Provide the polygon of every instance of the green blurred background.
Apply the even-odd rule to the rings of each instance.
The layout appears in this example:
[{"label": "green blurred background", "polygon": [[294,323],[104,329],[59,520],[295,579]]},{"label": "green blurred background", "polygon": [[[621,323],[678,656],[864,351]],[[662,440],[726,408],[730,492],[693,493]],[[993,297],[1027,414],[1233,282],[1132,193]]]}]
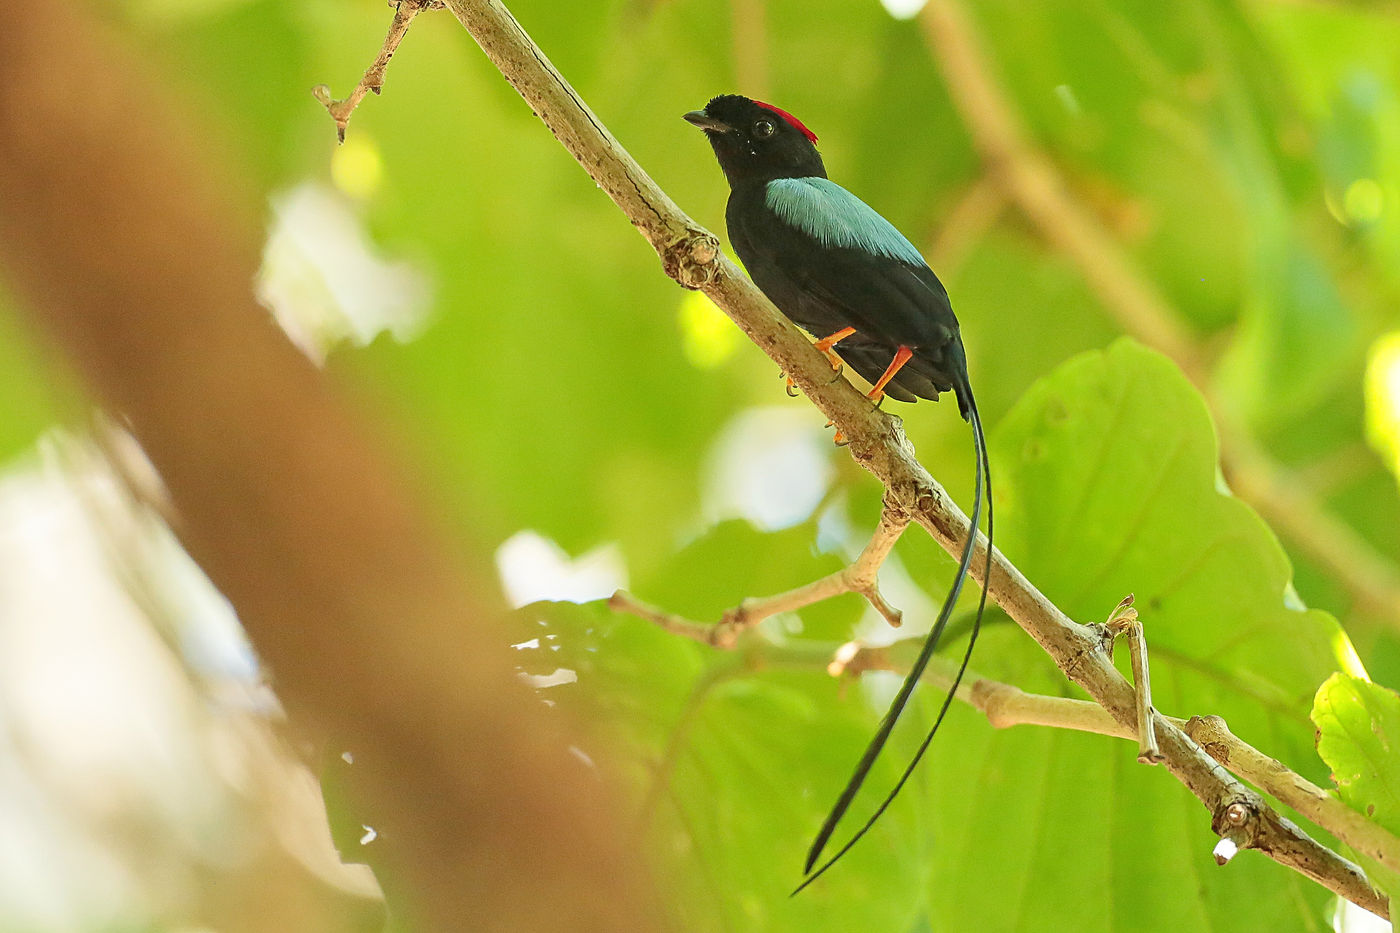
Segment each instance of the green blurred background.
[{"label": "green blurred background", "polygon": [[[1121,741],[1026,727],[997,733],[974,710],[956,706],[929,758],[877,830],[826,880],[789,901],[802,853],[894,688],[886,675],[838,684],[814,658],[845,640],[893,637],[855,595],[770,621],[746,651],[726,656],[591,604],[620,586],[695,620],[837,569],[876,524],[881,489],[830,441],[814,408],[783,393],[776,368],[700,295],[678,290],[621,214],[545,130],[448,13],[421,16],[340,146],[311,86],[346,94],[379,45],[390,14],[380,2],[125,0],[102,8],[263,191],[268,237],[259,291],[279,321],[419,466],[447,526],[498,572],[518,613],[520,663],[547,697],[594,728],[585,754],[635,805],[630,815],[681,927],[694,930],[1327,929],[1335,906],[1328,892],[1253,852],[1217,869],[1207,812],[1164,771],[1141,768]],[[1239,736],[1324,784],[1309,717],[1314,691],[1337,669],[1400,685],[1400,314],[1400,7],[1388,2],[964,0],[948,22],[914,0],[515,0],[512,11],[614,134],[685,211],[720,232],[726,189],[707,144],[679,115],[729,90],[773,101],[814,128],[830,173],[919,243],[954,298],[993,447],[1000,546],[1073,618],[1096,622],[1133,591],[1147,627],[1159,708],[1173,715],[1222,714]],[[297,769],[283,761],[232,779],[208,737],[235,709],[252,731],[270,704],[230,614],[150,519],[110,500],[83,395],[0,299],[0,494],[12,597],[1,613],[14,773],[0,772],[0,813],[29,814],[0,850],[0,929],[201,930],[212,901],[283,878],[272,894],[369,930],[380,923],[372,883],[275,839],[287,825],[264,800]],[[167,694],[132,697],[119,670],[102,683],[144,717],[165,709],[156,766],[121,741],[87,766],[125,769],[132,800],[72,802],[57,734],[112,700],[60,703],[101,659],[79,660],[49,589],[82,572],[97,581],[66,613],[92,627],[124,605],[128,634],[173,683]],[[895,406],[923,461],[960,502],[969,504],[973,462],[966,428],[950,406]],[[920,535],[909,534],[884,572],[886,590],[917,634],[941,599],[953,561]],[[1045,655],[996,613],[972,662],[978,672],[1042,694],[1076,695]],[[938,701],[927,696],[874,781],[887,787]],[[1025,146],[986,158],[999,109]],[[1017,165],[1050,180],[1050,210],[1018,188]],[[1150,348],[1150,315],[1162,313],[1182,341]],[[308,784],[295,811],[315,825],[317,800]],[[120,833],[88,812],[135,814]],[[36,610],[53,621],[48,642],[30,633]],[[997,107],[967,103],[981,80]]]}]

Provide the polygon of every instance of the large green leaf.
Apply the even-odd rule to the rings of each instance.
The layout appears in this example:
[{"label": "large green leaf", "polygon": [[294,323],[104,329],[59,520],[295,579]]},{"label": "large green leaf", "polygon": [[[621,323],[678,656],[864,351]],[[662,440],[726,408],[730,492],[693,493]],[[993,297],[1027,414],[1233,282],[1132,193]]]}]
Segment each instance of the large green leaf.
[{"label": "large green leaf", "polygon": [[1083,622],[1102,618],[1123,595],[1134,592],[1146,625],[1162,709],[1224,714],[1243,737],[1255,736],[1280,754],[1310,749],[1307,713],[1314,686],[1339,664],[1350,664],[1350,648],[1334,619],[1319,611],[1305,609],[1290,592],[1288,561],[1274,536],[1250,507],[1224,492],[1217,478],[1215,435],[1203,402],[1171,361],[1126,339],[1106,350],[1081,356],[1032,388],[997,430],[995,446],[1004,522],[999,542],[1031,579],[1066,612]]},{"label": "large green leaf", "polygon": [[[529,671],[547,673],[560,665],[577,672],[579,682],[543,691],[566,712],[585,715],[595,726],[596,745],[584,749],[614,782],[631,789],[635,809],[627,816],[655,852],[656,874],[668,891],[680,929],[694,930],[908,929],[917,915],[930,864],[917,841],[927,836],[922,807],[902,807],[879,825],[844,869],[795,899],[787,896],[799,881],[804,852],[870,728],[870,707],[864,702],[841,702],[836,682],[813,666],[798,672],[750,667],[744,652],[722,653],[675,637],[639,620],[615,616],[599,605],[540,604],[521,610],[523,632],[537,632],[541,647],[523,649],[521,658]],[[893,757],[877,766],[871,780],[887,787],[895,778]]]},{"label": "large green leaf", "polygon": [[[1223,491],[1217,481],[1215,436],[1200,398],[1170,362],[1127,340],[1077,358],[1033,386],[993,434],[1000,546],[1052,600],[1081,622],[1101,619],[1125,593],[1134,592],[1146,626],[1156,704],[1169,713],[1223,714],[1240,734],[1299,768],[1309,764],[1308,697],[1328,668],[1350,661],[1349,645],[1333,619],[1298,606],[1288,590],[1289,569],[1280,546],[1252,510]],[[1241,903],[1258,926],[1318,927],[1327,892],[1249,852],[1223,870],[1213,865],[1208,814],[1190,794],[1163,774],[1133,765],[1130,748],[1107,740],[1027,729],[989,736],[978,722],[960,717],[940,740],[958,752],[939,756],[935,779],[947,799],[968,799],[959,840],[936,864],[933,899],[951,929],[1035,929],[1043,911],[1073,929],[1117,929],[1131,916],[1133,929],[1228,927]],[[993,630],[976,657],[979,669],[1027,688],[1057,694],[1067,687],[1036,648],[1012,632]],[[1005,865],[1011,891],[978,886],[976,866]],[[1046,873],[1042,868],[1070,845],[1076,854],[1073,871]],[[1195,879],[1164,896],[1166,878]]]},{"label": "large green leaf", "polygon": [[[915,918],[932,930],[1056,928],[1161,930],[1228,926],[1245,911],[1260,927],[1321,928],[1327,891],[1248,852],[1223,869],[1214,866],[1209,813],[1165,772],[1137,766],[1130,744],[1037,728],[996,732],[966,707],[955,707],[923,768],[877,830],[835,872],[793,902],[782,900],[803,847],[872,729],[883,702],[882,681],[840,694],[810,655],[807,673],[774,670],[764,653],[720,655],[630,619],[556,606],[532,608],[558,642],[536,671],[576,665],[579,683],[554,692],[601,726],[606,752],[642,804],[659,858],[680,891],[686,923],[693,928],[799,929],[821,920],[823,928],[907,929]],[[1222,713],[1241,735],[1302,768],[1310,761],[1309,696],[1326,671],[1349,661],[1349,645],[1331,617],[1290,604],[1287,561],[1264,524],[1216,482],[1214,437],[1202,401],[1169,362],[1129,341],[1072,361],[1033,387],[995,433],[993,455],[1003,548],[1045,592],[1078,619],[1100,619],[1127,591],[1137,592],[1148,634],[1158,704],[1168,713]],[[766,536],[732,523],[693,543],[640,589],[649,597],[710,619],[750,587],[765,592],[827,573],[831,562],[802,552],[810,528]],[[988,624],[977,655],[978,669],[1031,690],[1069,694],[1070,688],[1037,647],[1010,624]],[[938,691],[925,690],[852,812],[867,814],[931,719]],[[784,643],[782,626],[769,626],[770,637]],[[840,636],[839,619],[822,633]],[[759,553],[773,566],[752,566]]]},{"label": "large green leaf", "polygon": [[[1400,695],[1360,677],[1337,673],[1324,682],[1317,692],[1312,714],[1317,730],[1317,751],[1330,768],[1341,799],[1391,832],[1400,834]],[[1400,892],[1400,876],[1363,857],[1363,863],[1371,877],[1394,899]]]}]

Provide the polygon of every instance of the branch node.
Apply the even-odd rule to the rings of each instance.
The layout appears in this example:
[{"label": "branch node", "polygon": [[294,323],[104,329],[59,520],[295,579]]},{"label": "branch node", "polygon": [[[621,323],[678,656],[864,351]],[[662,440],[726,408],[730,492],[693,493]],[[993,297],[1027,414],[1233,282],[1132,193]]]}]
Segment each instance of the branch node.
[{"label": "branch node", "polygon": [[1229,839],[1241,848],[1251,847],[1259,830],[1260,815],[1264,807],[1262,801],[1241,785],[1237,785],[1240,789],[1236,793],[1223,797],[1214,811],[1212,822],[1212,830],[1222,837]]},{"label": "branch node", "polygon": [[661,251],[664,272],[685,288],[695,290],[701,289],[711,284],[719,273],[720,265],[717,260],[722,255],[718,238],[704,230],[690,228],[682,235],[663,247]]},{"label": "branch node", "polygon": [[861,645],[860,642],[852,640],[844,643],[837,648],[827,666],[827,673],[833,677],[856,677],[869,670],[893,670],[885,648],[875,648]]},{"label": "branch node", "polygon": [[1229,740],[1233,738],[1224,719],[1218,715],[1192,716],[1183,727],[1183,731],[1221,765],[1228,766],[1230,762],[1230,747]]}]

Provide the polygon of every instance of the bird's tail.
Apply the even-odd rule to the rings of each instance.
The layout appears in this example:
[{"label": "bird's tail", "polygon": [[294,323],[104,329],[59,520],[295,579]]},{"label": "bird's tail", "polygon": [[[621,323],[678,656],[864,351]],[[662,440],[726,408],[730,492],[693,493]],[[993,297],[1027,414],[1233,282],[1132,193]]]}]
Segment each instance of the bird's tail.
[{"label": "bird's tail", "polygon": [[[808,853],[804,871],[807,877],[791,894],[797,894],[827,871],[866,834],[894,800],[913,772],[940,726],[961,682],[979,633],[987,595],[993,547],[993,517],[990,470],[984,431],[968,381],[965,376],[956,390],[964,415],[973,429],[976,460],[975,495],[968,538],[963,550],[953,583],[919,655]],[[817,869],[813,869],[837,825],[849,807],[886,742],[932,656],[946,627],[971,565],[985,488],[987,516],[987,538],[982,591],[968,645],[954,681],[946,695],[933,725],[899,779],[871,816],[840,850]]]}]

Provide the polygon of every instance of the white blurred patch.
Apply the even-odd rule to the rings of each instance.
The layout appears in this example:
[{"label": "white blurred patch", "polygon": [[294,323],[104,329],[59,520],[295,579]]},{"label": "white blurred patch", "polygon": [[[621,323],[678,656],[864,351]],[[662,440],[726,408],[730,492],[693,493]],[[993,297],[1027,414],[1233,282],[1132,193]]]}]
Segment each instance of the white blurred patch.
[{"label": "white blurred patch", "polygon": [[749,409],[736,416],[722,431],[711,454],[704,478],[703,515],[708,522],[742,517],[764,531],[780,530],[804,521],[821,502],[835,473],[831,461],[831,433],[823,433],[810,408],[804,407],[762,407]]},{"label": "white blurred patch", "polygon": [[290,339],[319,365],[337,344],[366,345],[384,331],[403,342],[414,338],[424,329],[429,303],[429,288],[425,276],[406,262],[381,259],[348,198],[320,184],[306,182],[272,198],[273,221],[256,284],[257,297],[269,308]]},{"label": "white blurred patch", "polygon": [[553,673],[545,675],[536,675],[525,673],[518,673],[519,678],[533,688],[540,689],[578,682],[578,676],[576,671],[566,668],[557,668]]},{"label": "white blurred patch", "polygon": [[888,13],[896,19],[903,20],[911,19],[917,15],[926,4],[927,0],[881,0],[882,5]]},{"label": "white blurred patch", "polygon": [[1392,933],[1392,924],[1378,916],[1340,897],[1337,902],[1338,906],[1333,919],[1333,929],[1339,933]]},{"label": "white blurred patch", "polygon": [[575,559],[570,557],[556,542],[531,530],[523,530],[505,541],[496,551],[496,565],[508,599],[513,606],[518,607],[542,600],[582,602],[609,597],[615,591],[628,585],[625,564],[617,545],[611,544],[600,546]]},{"label": "white blurred patch", "polygon": [[368,870],[347,871],[333,852],[317,782],[287,751],[265,720],[272,703],[232,610],[179,546],[157,511],[132,497],[127,484],[160,486],[133,440],[104,431],[102,448],[123,465],[120,474],[88,439],[53,431],[41,441],[38,453],[0,469],[0,828],[0,929],[41,932],[109,928],[115,917],[131,918],[132,926],[165,928],[158,915],[193,911],[210,879],[268,864],[284,875],[292,863],[334,884],[376,890]]},{"label": "white blurred patch", "polygon": [[1215,846],[1212,853],[1218,865],[1224,865],[1233,859],[1238,852],[1238,846],[1232,839],[1221,837]]}]

